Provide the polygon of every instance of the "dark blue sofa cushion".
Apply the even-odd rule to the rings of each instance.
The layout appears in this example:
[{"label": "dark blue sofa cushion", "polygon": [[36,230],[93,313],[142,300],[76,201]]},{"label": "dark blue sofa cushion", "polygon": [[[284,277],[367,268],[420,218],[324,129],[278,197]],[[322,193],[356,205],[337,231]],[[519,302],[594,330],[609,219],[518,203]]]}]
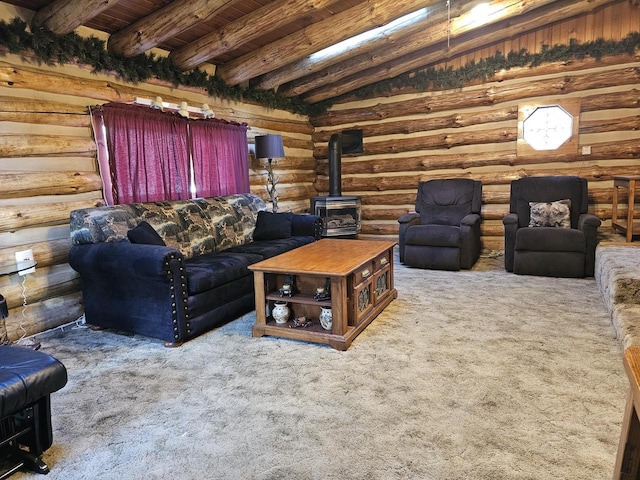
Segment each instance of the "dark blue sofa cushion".
[{"label": "dark blue sofa cushion", "polygon": [[253,240],[256,241],[282,239],[291,237],[291,232],[293,213],[289,212],[279,213],[273,213],[265,211],[259,211],[257,216],[255,228],[253,235]]},{"label": "dark blue sofa cushion", "polygon": [[249,252],[244,254],[231,252],[227,250],[221,252],[201,255],[185,261],[185,267],[187,276],[188,290],[188,295],[192,295],[202,292],[227,284],[237,279],[251,274],[247,267],[251,264],[255,263],[263,259],[263,256]]},{"label": "dark blue sofa cushion", "polygon": [[445,225],[418,225],[412,226],[407,230],[405,239],[406,245],[416,245],[440,247],[460,247],[461,243],[461,231],[460,227]]},{"label": "dark blue sofa cushion", "polygon": [[560,252],[579,252],[584,254],[586,251],[586,238],[583,232],[579,230],[553,227],[525,227],[517,230],[515,251],[537,251]]},{"label": "dark blue sofa cushion", "polygon": [[272,257],[306,244],[315,241],[314,237],[308,236],[297,236],[282,239],[263,241],[255,241],[251,243],[233,247],[224,251],[226,253],[250,254],[259,255],[264,259]]},{"label": "dark blue sofa cushion", "polygon": [[129,230],[127,233],[127,237],[131,243],[140,244],[144,244],[162,246],[167,246],[162,238],[148,222],[143,221],[134,228]]}]

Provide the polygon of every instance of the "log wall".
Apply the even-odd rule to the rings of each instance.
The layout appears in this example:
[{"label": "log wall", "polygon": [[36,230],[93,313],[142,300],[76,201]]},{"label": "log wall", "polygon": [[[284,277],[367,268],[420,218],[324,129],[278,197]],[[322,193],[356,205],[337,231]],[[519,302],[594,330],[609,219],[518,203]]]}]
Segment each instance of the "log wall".
[{"label": "log wall", "polygon": [[[603,219],[602,234],[610,231],[613,175],[640,174],[640,55],[555,63],[535,68],[518,69],[502,72],[493,79],[459,89],[426,93],[404,91],[373,99],[346,101],[336,105],[324,115],[313,119],[315,152],[318,162],[316,188],[322,196],[328,193],[328,141],[331,135],[346,129],[362,128],[364,139],[364,154],[342,156],[342,194],[361,196],[363,205],[362,237],[397,239],[399,215],[414,210],[416,183],[434,178],[467,177],[483,181],[482,240],[484,249],[497,250],[504,248],[502,217],[508,212],[510,181],[524,176],[545,175],[579,175],[588,179],[590,188],[590,211]],[[640,26],[640,8],[628,2],[621,2],[597,12],[554,25],[450,61],[446,66],[456,67],[501,52],[525,48],[531,52],[539,52],[544,44],[566,44],[571,39],[589,41],[598,38],[620,40]],[[568,100],[580,103],[578,148],[575,153],[549,151],[543,154],[518,154],[518,107],[529,104],[547,105]]]},{"label": "log wall", "polygon": [[[161,96],[165,102],[178,103],[185,101],[198,108],[204,103],[209,104],[218,118],[249,123],[248,133],[251,153],[255,136],[267,133],[283,133],[286,159],[274,159],[274,170],[280,179],[277,187],[280,211],[308,211],[310,196],[318,195],[313,186],[316,162],[313,157],[312,128],[307,118],[285,112],[210,97],[200,90],[180,90],[161,83],[127,84],[107,75],[95,75],[82,66],[43,66],[34,61],[2,52],[0,59],[0,264],[12,262],[16,251],[31,248],[38,263],[35,273],[23,277],[16,274],[0,276],[0,292],[7,300],[10,312],[5,324],[11,341],[78,320],[83,312],[79,277],[67,263],[70,244],[69,211],[103,204],[102,183],[97,167],[96,146],[92,135],[88,106],[111,102],[133,102],[138,97],[149,99]],[[250,175],[251,191],[268,200],[265,185],[267,176],[263,164],[251,155]],[[26,21],[28,12],[0,3],[0,18],[8,20],[20,14]]]}]

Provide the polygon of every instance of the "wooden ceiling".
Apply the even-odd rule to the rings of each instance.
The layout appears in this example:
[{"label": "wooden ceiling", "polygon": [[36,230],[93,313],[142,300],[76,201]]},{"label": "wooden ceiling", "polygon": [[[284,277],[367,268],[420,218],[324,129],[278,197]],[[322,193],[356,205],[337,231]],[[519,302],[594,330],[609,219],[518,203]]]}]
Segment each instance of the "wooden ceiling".
[{"label": "wooden ceiling", "polygon": [[[155,47],[168,52],[171,59],[184,70],[213,63],[217,75],[229,84],[276,90],[287,96],[298,96],[309,103],[332,99],[373,83],[444,62],[451,58],[578,15],[593,11],[620,0],[495,0],[488,2],[492,12],[487,22],[478,22],[479,16],[471,10],[483,1],[475,0],[256,0],[5,0],[5,2],[34,11],[31,28],[46,28],[58,34],[69,33],[81,25],[109,33],[108,48],[114,52],[134,56]],[[382,26],[399,17],[424,8],[427,14],[401,30],[383,32],[371,40],[353,46],[345,53],[317,61],[310,55],[357,34]]]}]

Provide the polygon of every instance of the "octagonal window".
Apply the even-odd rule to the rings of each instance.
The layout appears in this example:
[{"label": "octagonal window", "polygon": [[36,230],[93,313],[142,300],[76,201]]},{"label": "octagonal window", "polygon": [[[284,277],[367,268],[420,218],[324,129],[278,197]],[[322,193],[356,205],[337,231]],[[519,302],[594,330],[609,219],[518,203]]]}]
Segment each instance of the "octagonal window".
[{"label": "octagonal window", "polygon": [[564,143],[571,138],[573,130],[573,117],[564,109],[557,105],[537,107],[523,123],[523,138],[530,146],[536,150],[554,150],[560,147]]}]

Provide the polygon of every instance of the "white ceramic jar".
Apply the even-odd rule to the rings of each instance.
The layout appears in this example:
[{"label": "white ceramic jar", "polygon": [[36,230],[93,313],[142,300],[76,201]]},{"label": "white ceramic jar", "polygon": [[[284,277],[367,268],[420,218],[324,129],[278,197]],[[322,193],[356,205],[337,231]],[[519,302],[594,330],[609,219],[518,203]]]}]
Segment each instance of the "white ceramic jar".
[{"label": "white ceramic jar", "polygon": [[283,324],[287,322],[289,318],[290,314],[290,310],[289,310],[287,302],[283,301],[274,301],[274,307],[272,311],[272,316],[277,324]]},{"label": "white ceramic jar", "polygon": [[320,317],[319,318],[321,326],[326,330],[331,330],[332,328],[332,311],[331,307],[327,307],[323,306],[321,309]]}]

